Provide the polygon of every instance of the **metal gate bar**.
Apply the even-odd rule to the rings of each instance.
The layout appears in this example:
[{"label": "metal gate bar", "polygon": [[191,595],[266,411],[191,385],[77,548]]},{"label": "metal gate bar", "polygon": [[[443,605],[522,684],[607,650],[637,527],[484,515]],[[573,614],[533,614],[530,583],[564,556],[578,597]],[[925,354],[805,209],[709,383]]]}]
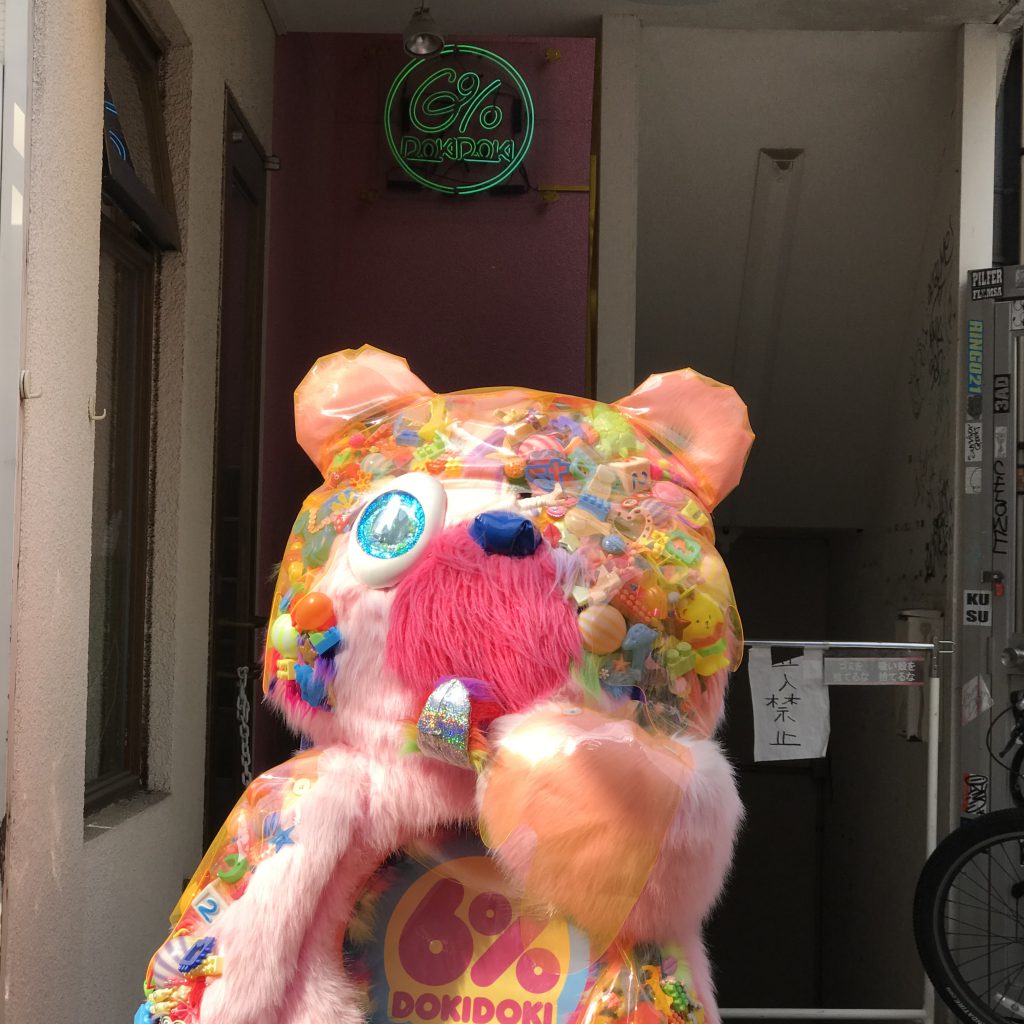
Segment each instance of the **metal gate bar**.
[{"label": "metal gate bar", "polygon": [[[931,653],[928,684],[927,771],[925,856],[929,856],[935,848],[937,836],[940,702],[939,656],[943,642],[930,643],[808,641],[786,640],[745,640],[745,648],[787,647],[820,650],[828,649],[926,651]],[[925,976],[922,1009],[796,1008],[724,1008],[720,1010],[722,1018],[758,1020],[894,1020],[919,1021],[930,1024],[934,1021],[934,989]]]},{"label": "metal gate bar", "polygon": [[890,1020],[927,1021],[931,1019],[925,1010],[903,1010],[829,1009],[802,1008],[798,1009],[770,1008],[758,1008],[744,1009],[724,1009],[720,1011],[723,1018],[773,1020],[785,1019],[826,1020]]}]

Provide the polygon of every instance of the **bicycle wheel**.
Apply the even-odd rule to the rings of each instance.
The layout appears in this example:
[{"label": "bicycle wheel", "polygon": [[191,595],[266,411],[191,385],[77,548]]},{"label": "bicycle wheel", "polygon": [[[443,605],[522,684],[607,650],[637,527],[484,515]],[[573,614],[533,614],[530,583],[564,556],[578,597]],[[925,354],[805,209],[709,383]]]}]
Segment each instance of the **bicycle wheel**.
[{"label": "bicycle wheel", "polygon": [[1016,807],[1024,807],[1024,770],[1024,745],[1018,745],[1010,766],[1010,791],[1011,797]]},{"label": "bicycle wheel", "polygon": [[939,996],[960,1019],[978,1024],[1023,1024],[1024,1012],[1024,811],[1014,808],[985,815],[958,828],[940,843],[925,865],[915,891],[913,919],[915,936],[922,963]]}]

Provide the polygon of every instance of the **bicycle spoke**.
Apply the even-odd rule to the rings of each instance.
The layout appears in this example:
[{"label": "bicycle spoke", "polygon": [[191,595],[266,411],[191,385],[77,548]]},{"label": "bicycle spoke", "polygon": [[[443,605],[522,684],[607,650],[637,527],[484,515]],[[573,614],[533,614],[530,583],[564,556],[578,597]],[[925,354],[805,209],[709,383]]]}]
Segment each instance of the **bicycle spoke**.
[{"label": "bicycle spoke", "polygon": [[[1021,976],[1020,980],[1017,983],[1017,987],[1019,991],[1019,994],[1024,994],[1024,976]],[[1007,994],[1012,990],[1013,986],[1012,985],[1007,988]]]},{"label": "bicycle spoke", "polygon": [[[991,880],[984,875],[977,863],[973,859],[963,865],[957,876],[957,882],[968,883],[977,891],[979,898],[985,901],[992,893]],[[972,873],[972,869],[981,876],[976,878]]]},{"label": "bicycle spoke", "polygon": [[[961,929],[946,928],[943,933],[948,936],[954,935],[971,937],[975,938],[980,937],[985,937],[987,938],[992,936],[992,930],[988,928],[977,927]],[[1019,941],[1024,943],[1024,936],[1016,937],[1011,941]],[[998,936],[996,937],[1009,939],[1009,936]],[[966,922],[961,921],[957,924],[966,924]]]},{"label": "bicycle spoke", "polygon": [[[1022,961],[1010,982],[1006,987],[1008,988],[1012,986],[1013,980],[1020,976],[1023,971],[1024,973],[1024,961]],[[986,1001],[988,1001],[988,996],[990,993],[994,994],[995,989],[999,982],[997,980],[986,992]]]},{"label": "bicycle spoke", "polygon": [[995,863],[1004,873],[1010,881],[1012,885],[1016,885],[1021,879],[1019,868],[1015,869],[1006,851],[1006,846],[1005,842],[1001,842],[996,847],[1003,857],[1006,862],[1006,869],[996,859]]},{"label": "bicycle spoke", "polygon": [[[1006,900],[1001,897],[993,889],[990,881],[986,882],[980,882],[971,877],[966,873],[967,865],[965,865],[958,877],[977,886],[984,904],[985,897],[994,898],[1011,913],[1012,916],[1016,917],[1016,908],[1011,906]],[[967,863],[973,865],[973,860]]]},{"label": "bicycle spoke", "polygon": [[973,898],[978,899],[982,907],[988,908],[993,899],[1006,909],[1009,915],[1014,921],[1018,918],[1016,907],[1012,906],[989,886],[984,887],[962,872],[958,877],[958,881],[967,881],[978,888],[978,896],[958,888],[953,884],[949,887],[959,892],[966,898]]},{"label": "bicycle spoke", "polygon": [[965,905],[972,909],[986,913],[997,914],[1016,924],[1018,923],[1018,915],[1004,903],[1010,912],[1004,911],[983,902],[979,901],[975,903],[966,903],[967,899],[979,899],[972,895],[964,892],[955,886],[951,886],[951,890],[959,892],[965,899]]},{"label": "bicycle spoke", "polygon": [[[970,964],[982,959],[988,958],[992,956],[992,950],[988,949],[983,953],[982,953],[962,962],[957,963],[958,968],[966,967]],[[1020,962],[1024,965],[1024,959]],[[1014,943],[1007,943],[1008,945],[1012,945]]]},{"label": "bicycle spoke", "polygon": [[962,952],[975,949],[985,949],[991,951],[1001,949],[1007,946],[1020,944],[1019,940],[1013,939],[1004,939],[994,943],[990,941],[973,945],[958,945],[955,952]]}]

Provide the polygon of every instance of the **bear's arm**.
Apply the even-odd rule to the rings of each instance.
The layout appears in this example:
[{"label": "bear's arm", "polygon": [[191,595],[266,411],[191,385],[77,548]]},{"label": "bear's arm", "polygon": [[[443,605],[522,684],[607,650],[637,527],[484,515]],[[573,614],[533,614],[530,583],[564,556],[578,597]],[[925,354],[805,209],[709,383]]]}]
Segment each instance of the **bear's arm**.
[{"label": "bear's arm", "polygon": [[253,1024],[257,1021],[277,1019],[275,1013],[298,968],[299,951],[334,870],[351,847],[358,821],[365,817],[368,782],[366,769],[360,758],[347,752],[332,750],[321,755],[318,779],[302,802],[302,811],[287,842],[276,853],[259,865],[243,895],[225,911],[217,926],[217,952],[223,959],[223,976],[209,982],[200,1007],[202,1024]]},{"label": "bear's arm", "polygon": [[482,832],[506,870],[521,883],[529,901],[567,915],[601,947],[620,935],[637,940],[668,941],[696,928],[717,895],[731,858],[732,843],[741,811],[730,767],[714,741],[652,736],[628,721],[606,717],[594,711],[548,707],[499,720],[494,733],[494,757],[478,788]]}]

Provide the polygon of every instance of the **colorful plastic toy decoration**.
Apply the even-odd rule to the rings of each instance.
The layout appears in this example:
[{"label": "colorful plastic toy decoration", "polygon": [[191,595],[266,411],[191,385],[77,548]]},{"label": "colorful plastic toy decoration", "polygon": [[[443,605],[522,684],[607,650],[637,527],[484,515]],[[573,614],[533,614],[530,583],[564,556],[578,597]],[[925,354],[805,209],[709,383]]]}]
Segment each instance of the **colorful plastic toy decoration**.
[{"label": "colorful plastic toy decoration", "polygon": [[368,347],[321,358],[296,391],[297,438],[325,479],[303,504],[282,559],[267,637],[263,690],[312,749],[255,780],[231,815],[174,912],[171,935],[152,959],[136,1024],[296,1024],[314,1021],[485,1024],[716,1024],[718,1016],[699,927],[726,874],[740,808],[730,769],[712,737],[722,712],[728,670],[740,660],[743,640],[727,574],[715,547],[710,511],[738,481],[752,439],[744,407],[732,390],[688,370],[658,375],[612,404],[515,388],[433,394],[398,357]]}]

